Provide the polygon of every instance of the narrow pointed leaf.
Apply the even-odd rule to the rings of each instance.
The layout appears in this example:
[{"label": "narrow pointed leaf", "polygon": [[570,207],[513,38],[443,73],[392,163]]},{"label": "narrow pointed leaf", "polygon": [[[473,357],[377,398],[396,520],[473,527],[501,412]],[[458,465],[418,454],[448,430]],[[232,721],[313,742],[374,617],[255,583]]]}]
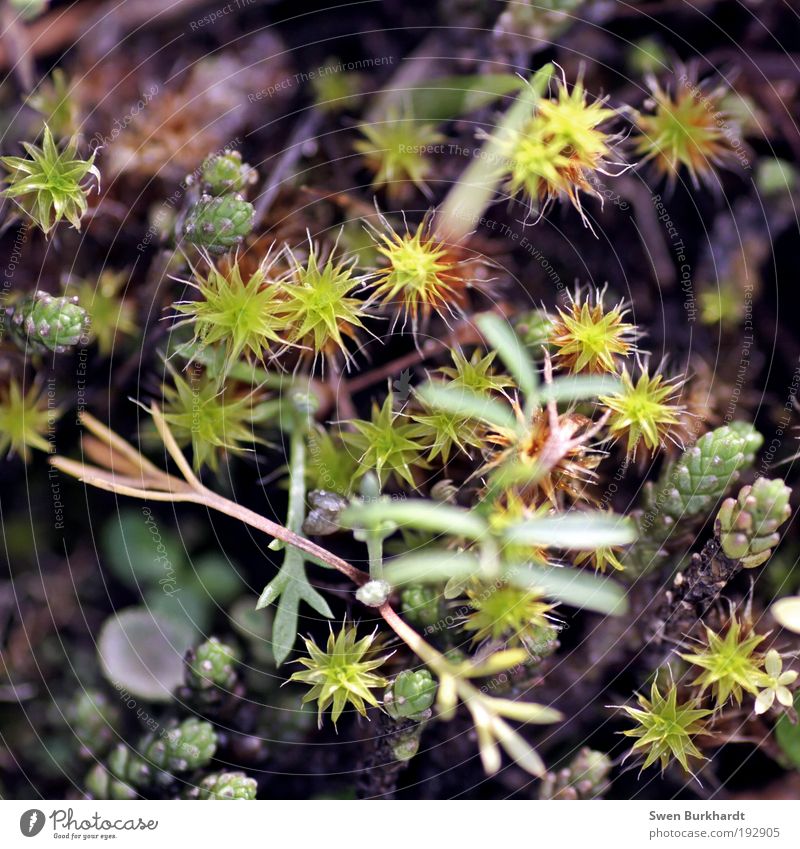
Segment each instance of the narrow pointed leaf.
[{"label": "narrow pointed leaf", "polygon": [[477,317],[476,322],[482,335],[502,360],[513,377],[526,399],[532,399],[536,394],[538,379],[533,363],[526,349],[516,333],[509,324],[508,320],[493,313],[487,313]]},{"label": "narrow pointed leaf", "polygon": [[517,427],[517,422],[509,406],[495,399],[481,395],[464,388],[448,386],[437,382],[429,382],[421,387],[417,393],[423,402],[429,406],[439,410],[479,421],[505,429],[513,429]]},{"label": "narrow pointed leaf", "polygon": [[621,585],[606,577],[602,577],[579,569],[520,565],[509,570],[504,576],[512,584],[522,587],[536,588],[549,597],[560,601],[573,607],[591,610],[608,615],[623,615],[629,610],[625,590]]},{"label": "narrow pointed leaf", "polygon": [[507,528],[504,535],[507,542],[574,550],[591,550],[602,547],[628,545],[636,540],[635,525],[625,517],[598,512],[582,512],[550,517],[531,519]]}]

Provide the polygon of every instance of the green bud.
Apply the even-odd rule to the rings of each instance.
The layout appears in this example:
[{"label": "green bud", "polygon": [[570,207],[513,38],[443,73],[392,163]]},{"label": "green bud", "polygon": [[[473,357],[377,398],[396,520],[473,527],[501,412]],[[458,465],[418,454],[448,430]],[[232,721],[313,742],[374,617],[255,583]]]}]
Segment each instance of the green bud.
[{"label": "green bud", "polygon": [[763,436],[746,422],[733,422],[705,434],[676,460],[665,467],[657,483],[645,485],[643,508],[634,514],[639,538],[625,559],[625,565],[633,567],[630,574],[636,575],[657,568],[668,554],[664,547],[667,541],[679,539],[678,523],[689,525],[696,520],[707,517],[730,487],[737,482],[742,471],[752,465],[756,453],[763,443]]},{"label": "green bud", "polygon": [[789,500],[792,490],[779,479],[758,478],[754,484],[742,487],[736,500],[730,497],[724,501],[718,513],[716,527],[723,553],[729,558],[741,561],[744,568],[753,568],[762,564],[770,557],[772,548],[779,542],[778,528],[792,515]]},{"label": "green bud", "polygon": [[239,194],[231,194],[220,197],[204,195],[190,208],[184,223],[183,233],[187,241],[201,248],[205,248],[212,253],[222,253],[239,245],[254,227],[255,208]]},{"label": "green bud", "polygon": [[540,784],[539,799],[562,799],[573,800],[596,799],[604,796],[610,785],[608,778],[612,766],[610,758],[604,753],[583,747],[568,766],[556,773],[547,773]]},{"label": "green bud", "polygon": [[434,626],[441,618],[441,592],[429,585],[419,584],[413,584],[404,589],[401,595],[401,606],[404,616],[413,624],[424,627]]},{"label": "green bud", "polygon": [[86,794],[89,798],[99,800],[133,800],[139,798],[137,791],[132,787],[114,776],[102,763],[98,763],[90,771],[85,778],[84,783]]},{"label": "green bud", "polygon": [[232,193],[240,193],[257,180],[257,174],[251,166],[242,162],[241,154],[237,151],[228,150],[220,154],[213,154],[205,159],[201,167],[201,178],[204,191],[215,196],[220,196]]},{"label": "green bud", "polygon": [[400,730],[391,736],[390,741],[391,750],[396,760],[404,762],[413,758],[418,752],[420,743],[421,735],[424,723],[416,723]]},{"label": "green bud", "polygon": [[94,799],[116,800],[134,799],[140,797],[135,787],[143,787],[148,784],[152,773],[149,766],[134,752],[124,744],[118,744],[111,753],[106,764],[98,763],[90,770],[84,782],[87,794]]},{"label": "green bud", "polygon": [[187,657],[186,678],[186,684],[194,690],[201,691],[219,689],[230,692],[236,684],[238,678],[235,666],[238,659],[235,649],[222,643],[216,637],[212,637],[207,641],[203,643],[194,651],[190,651]]},{"label": "green bud", "polygon": [[121,712],[118,704],[112,703],[103,692],[92,690],[84,690],[79,693],[67,710],[68,718],[73,731],[80,743],[80,756],[84,758],[101,757],[108,751],[118,737],[121,726]]},{"label": "green bud", "polygon": [[86,310],[79,305],[77,297],[57,297],[43,291],[36,291],[33,295],[25,297],[16,305],[9,310],[12,333],[16,342],[23,351],[29,345],[36,353],[63,353],[78,343],[87,331],[89,322]]},{"label": "green bud", "polygon": [[386,712],[394,719],[421,719],[432,706],[436,696],[437,684],[427,669],[421,669],[416,671],[406,670],[399,674],[385,691],[383,702]]},{"label": "green bud", "polygon": [[[141,757],[148,763],[168,774],[188,771],[206,766],[216,753],[217,737],[212,725],[208,722],[193,717],[176,724],[165,731],[155,732],[145,737],[140,746]],[[169,779],[169,775],[163,775],[158,778],[161,783]]]},{"label": "green bud", "polygon": [[124,744],[119,744],[112,751],[108,759],[108,771],[118,780],[139,787],[143,787],[150,783],[152,775],[152,770],[150,765],[134,751]]},{"label": "green bud", "polygon": [[209,775],[202,780],[199,790],[199,799],[204,800],[255,800],[257,790],[257,782],[243,772],[222,772]]}]

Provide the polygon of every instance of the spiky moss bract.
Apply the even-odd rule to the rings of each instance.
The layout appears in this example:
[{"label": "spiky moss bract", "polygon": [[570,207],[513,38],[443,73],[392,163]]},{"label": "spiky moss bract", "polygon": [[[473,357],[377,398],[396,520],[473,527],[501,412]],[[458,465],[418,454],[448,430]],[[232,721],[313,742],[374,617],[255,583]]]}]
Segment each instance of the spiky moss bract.
[{"label": "spiky moss bract", "polygon": [[717,708],[722,708],[731,697],[737,705],[741,704],[744,692],[756,695],[759,687],[764,684],[764,655],[755,650],[767,638],[744,625],[733,615],[724,636],[705,627],[705,643],[691,653],[680,653],[682,658],[693,665],[700,667],[703,672],[691,683],[700,688],[701,693],[710,688]]},{"label": "spiky moss bract", "polygon": [[375,472],[382,486],[392,479],[416,488],[413,472],[414,468],[428,468],[427,464],[422,455],[427,446],[420,438],[418,425],[405,420],[402,414],[394,412],[394,393],[389,393],[381,406],[374,402],[370,421],[359,419],[348,422],[354,430],[342,432],[342,438],[357,459],[358,464],[355,479],[359,479],[371,470]]},{"label": "spiky moss bract", "polygon": [[63,412],[58,408],[51,408],[40,387],[34,384],[24,393],[22,385],[13,378],[5,388],[0,389],[0,454],[18,455],[27,463],[30,459],[33,448],[49,453],[52,447],[45,436]]},{"label": "spiky moss bract", "polygon": [[614,438],[626,437],[628,456],[634,456],[641,441],[649,451],[656,452],[674,429],[680,425],[683,406],[673,402],[680,386],[673,382],[666,381],[661,373],[652,374],[644,367],[635,383],[624,365],[621,374],[621,390],[611,395],[600,396],[599,401],[611,411],[609,422],[609,435]]},{"label": "spiky moss bract", "polygon": [[621,560],[619,555],[613,548],[607,547],[600,547],[588,552],[580,552],[576,554],[573,562],[577,567],[585,563],[590,564],[598,573],[605,574],[610,569],[614,571],[624,571],[625,567]]},{"label": "spiky moss bract", "polygon": [[351,704],[360,715],[365,716],[367,705],[378,707],[378,702],[372,690],[385,687],[387,680],[375,672],[385,661],[387,657],[369,658],[375,642],[375,633],[358,639],[356,626],[347,628],[344,624],[336,635],[331,628],[325,649],[321,649],[311,637],[304,640],[309,657],[297,660],[305,669],[294,673],[289,680],[307,684],[312,688],[303,698],[303,703],[317,701],[318,723],[321,728],[324,711],[332,705],[331,717],[335,726],[347,705]]},{"label": "spiky moss bract", "polygon": [[163,389],[163,415],[180,445],[192,444],[194,468],[198,470],[207,464],[214,472],[218,469],[221,456],[226,451],[239,453],[253,447],[258,440],[253,431],[253,425],[258,417],[257,410],[259,396],[251,392],[245,395],[237,394],[235,389],[220,389],[219,383],[205,372],[198,372],[191,366],[188,381],[172,370],[172,385],[165,383]]},{"label": "spiky moss bract", "polygon": [[637,696],[639,707],[623,706],[624,711],[637,722],[636,727],[622,732],[624,736],[637,738],[632,748],[632,753],[647,753],[642,768],[646,769],[659,760],[663,772],[674,758],[687,773],[691,773],[689,758],[704,758],[693,741],[697,736],[710,733],[706,730],[705,719],[712,714],[711,710],[699,707],[697,701],[678,702],[678,689],[673,683],[663,696],[655,679],[652,684],[649,699],[641,694]]},{"label": "spiky moss bract", "polygon": [[578,81],[570,92],[565,84],[559,85],[556,97],[538,99],[533,116],[520,130],[507,132],[500,140],[505,169],[509,174],[507,186],[510,195],[525,194],[534,203],[546,204],[560,197],[567,197],[582,214],[580,192],[596,196],[597,173],[603,173],[612,152],[613,138],[600,128],[616,114],[605,106],[603,101],[588,103],[583,83]]},{"label": "spiky moss bract", "polygon": [[[494,501],[486,515],[489,526],[494,533],[501,537],[506,529],[519,523],[545,517],[551,514],[551,504],[547,502],[533,506],[528,499],[515,489],[508,489],[500,494]],[[531,562],[544,565],[549,562],[548,552],[545,547],[525,544],[506,542],[502,548],[502,555],[507,562]]]},{"label": "spiky moss bract", "polygon": [[137,331],[136,312],[134,304],[121,295],[129,278],[126,272],[101,271],[98,281],[84,280],[78,285],[77,292],[78,302],[86,309],[91,337],[95,340],[99,351],[104,356],[110,356],[120,336],[134,336]]},{"label": "spiky moss bract", "polygon": [[462,628],[473,635],[473,644],[489,639],[505,643],[510,646],[524,646],[529,642],[540,641],[543,632],[554,633],[554,627],[549,617],[554,608],[538,591],[505,584],[486,586],[479,584],[468,588],[467,594],[472,611],[468,613]]},{"label": "spiky moss bract", "polygon": [[728,166],[735,160],[732,141],[742,138],[736,121],[723,107],[724,87],[711,88],[697,81],[690,72],[685,71],[665,88],[654,79],[650,79],[651,96],[648,104],[651,114],[639,114],[637,121],[640,133],[636,140],[636,152],[644,155],[644,161],[652,161],[658,173],[674,183],[682,166],[687,169],[695,187],[699,187],[701,181],[711,185],[718,166]]},{"label": "spiky moss bract", "polygon": [[606,372],[614,374],[617,370],[617,358],[625,358],[631,353],[636,337],[636,326],[623,321],[627,311],[621,303],[606,311],[603,302],[603,292],[595,292],[593,299],[589,294],[582,297],[578,294],[571,301],[567,310],[558,309],[558,317],[554,320],[548,341],[553,348],[556,363],[574,373],[585,372],[599,374]]},{"label": "spiky moss bract", "polygon": [[440,458],[442,464],[446,465],[450,459],[454,449],[464,454],[470,454],[470,449],[480,448],[483,443],[483,430],[480,425],[470,418],[431,407],[423,404],[421,411],[411,412],[410,417],[417,427],[413,433],[429,450],[426,460],[431,463]]},{"label": "spiky moss bract", "polygon": [[736,499],[730,498],[723,502],[717,518],[716,526],[722,549],[726,556],[740,561],[745,568],[753,568],[764,563],[780,540],[778,530],[791,514],[789,499],[792,490],[780,479],[769,479],[760,477],[751,485],[743,487]]},{"label": "spiky moss bract", "polygon": [[358,331],[364,328],[363,319],[368,313],[368,303],[352,295],[364,287],[366,276],[354,274],[355,257],[351,260],[335,258],[336,247],[324,258],[318,247],[310,243],[307,259],[301,260],[290,250],[289,255],[291,267],[286,284],[283,288],[285,300],[280,313],[290,329],[288,342],[308,349],[316,356],[321,354],[332,355],[338,351],[347,354],[345,338],[356,339]]},{"label": "spiky moss bract", "polygon": [[472,391],[479,394],[490,392],[501,392],[506,389],[514,388],[514,382],[508,375],[495,372],[493,363],[496,357],[496,351],[484,353],[480,348],[476,348],[468,359],[460,350],[451,350],[452,366],[444,366],[437,370],[452,380],[454,386]]},{"label": "spiky moss bract", "polygon": [[557,433],[553,433],[553,426],[547,411],[542,409],[535,410],[526,422],[519,405],[514,403],[514,411],[522,427],[511,430],[496,428],[488,430],[486,441],[493,448],[487,451],[487,460],[478,474],[488,472],[508,462],[515,462],[530,468],[536,467],[544,449],[555,441],[560,445],[558,456],[543,473],[535,475],[535,483],[523,487],[520,493],[534,505],[544,499],[556,508],[559,504],[559,494],[563,494],[575,501],[592,499],[590,487],[596,478],[595,470],[603,456],[602,452],[586,444],[585,435],[591,427],[591,420],[577,413],[568,412],[557,416]]},{"label": "spiky moss bract", "polygon": [[243,354],[263,362],[265,352],[273,345],[281,346],[285,344],[280,331],[286,330],[286,321],[280,312],[284,302],[278,280],[270,278],[277,259],[269,253],[252,273],[243,272],[238,258],[221,269],[210,263],[208,272],[203,276],[198,270],[193,273],[194,281],[186,281],[197,293],[197,300],[176,302],[174,307],[180,315],[187,315],[186,319],[177,322],[176,327],[187,324],[193,328],[194,342],[206,346],[224,343],[228,362],[232,364]]},{"label": "spiky moss bract", "polygon": [[78,113],[77,100],[72,91],[69,79],[61,68],[55,68],[49,78],[45,79],[27,99],[27,105],[40,114],[44,122],[51,130],[55,138],[61,139],[73,136],[78,128]]},{"label": "spiky moss bract", "polygon": [[308,448],[308,456],[306,466],[307,482],[310,490],[324,490],[331,491],[341,496],[351,495],[353,481],[359,469],[358,458],[348,448],[340,433],[315,424],[310,430],[307,438]]},{"label": "spiky moss bract", "polygon": [[23,351],[30,347],[35,353],[64,353],[81,341],[89,327],[89,317],[86,310],[79,302],[77,296],[54,296],[39,289],[31,295],[26,296],[10,309],[10,326],[14,340]]},{"label": "spiky moss bract", "polygon": [[359,131],[363,137],[354,143],[354,150],[363,156],[367,167],[374,175],[371,186],[376,190],[385,187],[388,197],[397,198],[407,194],[411,184],[424,193],[428,190],[425,181],[431,170],[431,161],[426,151],[443,142],[445,137],[431,124],[419,121],[394,111],[381,121],[359,126]]},{"label": "spiky moss bract", "polygon": [[377,270],[374,281],[376,299],[385,306],[396,306],[398,316],[410,319],[415,330],[420,319],[426,320],[433,312],[453,316],[463,303],[465,291],[470,281],[465,276],[467,263],[461,263],[450,247],[437,239],[431,232],[430,221],[427,217],[413,232],[397,233],[385,220],[383,229],[371,231],[379,253],[383,258],[385,265]]},{"label": "spiky moss bract", "polygon": [[186,216],[183,227],[183,234],[186,241],[199,248],[205,249],[214,254],[220,254],[239,246],[252,230],[255,217],[255,208],[240,194],[232,193],[216,197],[209,195],[204,195],[192,205]]},{"label": "spiky moss bract", "polygon": [[85,161],[78,156],[78,141],[74,136],[60,152],[49,127],[45,125],[41,147],[30,143],[22,142],[28,157],[1,157],[0,161],[9,173],[2,194],[15,201],[33,222],[47,235],[64,218],[78,231],[81,227],[81,219],[88,209],[88,196],[93,186],[99,185],[100,174],[94,163],[96,151]]}]

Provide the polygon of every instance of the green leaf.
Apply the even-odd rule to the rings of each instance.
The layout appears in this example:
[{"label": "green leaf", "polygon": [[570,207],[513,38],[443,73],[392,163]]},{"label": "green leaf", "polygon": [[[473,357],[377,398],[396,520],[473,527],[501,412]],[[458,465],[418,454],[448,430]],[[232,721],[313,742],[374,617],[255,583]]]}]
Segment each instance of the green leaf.
[{"label": "green leaf", "polygon": [[504,577],[508,582],[521,587],[541,590],[547,596],[574,607],[591,610],[608,615],[622,615],[627,612],[628,604],[624,588],[608,578],[595,575],[582,570],[566,567],[538,567],[525,564],[520,564],[504,572]]},{"label": "green leaf", "polygon": [[519,666],[529,660],[530,656],[525,649],[519,648],[496,651],[481,661],[473,662],[469,660],[465,661],[457,667],[458,674],[467,678],[488,677]]},{"label": "green leaf", "polygon": [[546,772],[546,768],[541,758],[525,739],[517,732],[501,720],[497,719],[493,726],[494,735],[506,753],[522,768],[533,775],[542,777]]},{"label": "green leaf", "polygon": [[634,542],[636,538],[635,526],[627,517],[587,511],[579,513],[532,519],[510,526],[505,530],[504,537],[507,542],[574,550],[591,550],[603,547],[621,546]]},{"label": "green leaf", "polygon": [[490,104],[501,97],[519,92],[526,83],[519,77],[511,74],[481,74],[471,75],[448,76],[422,82],[402,93],[410,104],[410,112],[416,119],[424,121],[445,121],[464,115]]},{"label": "green leaf", "polygon": [[476,555],[466,552],[457,552],[444,549],[404,555],[389,561],[385,567],[385,579],[394,586],[400,586],[407,583],[433,583],[446,581],[452,578],[465,578],[480,572],[480,561]]},{"label": "green leaf", "polygon": [[567,376],[556,379],[552,384],[541,386],[538,393],[538,402],[544,404],[551,400],[558,402],[574,402],[593,399],[602,394],[611,394],[619,391],[621,385],[619,380],[610,376]]},{"label": "green leaf", "polygon": [[[783,714],[776,723],[775,730],[775,736],[778,744],[790,763],[795,769],[800,770],[800,724],[792,724],[786,714]],[[795,710],[800,711],[800,692],[796,692],[794,699],[794,706]]]},{"label": "green leaf", "polygon": [[557,722],[563,719],[563,714],[557,710],[540,704],[499,698],[493,698],[491,703],[494,711],[504,717],[525,723],[546,724]]},{"label": "green leaf", "polygon": [[532,403],[535,397],[538,383],[538,378],[532,361],[525,347],[507,320],[494,313],[486,313],[477,317],[476,323],[482,335],[502,360],[513,377],[526,400]]},{"label": "green leaf", "polygon": [[503,140],[508,134],[520,131],[531,116],[537,102],[544,94],[555,67],[549,63],[536,72],[530,79],[530,84],[523,86],[519,96],[501,118],[492,135],[483,145],[480,155],[475,157],[441,203],[437,217],[436,230],[439,237],[455,243],[473,229],[474,223],[491,203],[500,184],[505,179],[506,171],[497,165],[504,160]]},{"label": "green leaf", "polygon": [[166,702],[172,700],[172,692],[183,681],[184,655],[196,640],[196,632],[185,620],[177,620],[144,607],[130,607],[111,615],[102,625],[97,645],[98,656],[103,674],[111,683],[133,695],[151,701]]},{"label": "green leaf", "polygon": [[505,429],[514,429],[519,425],[509,406],[495,399],[481,395],[465,388],[444,385],[438,382],[427,382],[416,392],[423,402],[429,406],[449,413],[480,421]]},{"label": "green leaf", "polygon": [[392,501],[387,499],[369,502],[353,502],[341,515],[341,519],[346,525],[376,528],[389,521],[399,526],[410,526],[418,529],[465,537],[475,540],[482,539],[488,532],[488,523],[475,513],[462,508],[421,499],[406,499],[399,501]]},{"label": "green leaf", "polygon": [[151,587],[166,586],[167,581],[175,583],[183,579],[186,568],[186,554],[178,536],[148,510],[126,509],[108,520],[102,528],[101,543],[104,565],[108,566],[117,578],[130,588],[142,593]]},{"label": "green leaf", "polygon": [[294,645],[298,633],[299,611],[300,602],[304,601],[321,616],[332,618],[333,614],[326,600],[309,584],[305,571],[303,554],[298,550],[287,546],[284,562],[278,576],[264,588],[255,609],[262,609],[272,604],[277,604],[272,630],[272,648],[276,663],[279,667],[288,657]]},{"label": "green leaf", "polygon": [[222,554],[215,552],[209,552],[191,561],[200,589],[209,597],[209,601],[221,605],[226,605],[238,597],[244,588],[240,577],[234,565]]}]

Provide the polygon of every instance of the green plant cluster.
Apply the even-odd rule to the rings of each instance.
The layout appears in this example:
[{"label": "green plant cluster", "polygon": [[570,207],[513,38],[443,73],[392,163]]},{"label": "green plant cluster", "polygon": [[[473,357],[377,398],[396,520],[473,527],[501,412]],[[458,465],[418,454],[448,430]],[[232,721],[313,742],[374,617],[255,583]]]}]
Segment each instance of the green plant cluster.
[{"label": "green plant cluster", "polygon": [[[647,101],[627,113],[628,133],[618,109],[548,63],[525,81],[512,74],[484,74],[386,90],[353,126],[348,149],[368,175],[374,204],[345,191],[327,192],[323,219],[293,213],[319,188],[289,179],[248,200],[259,176],[238,151],[204,148],[167,225],[160,227],[151,284],[173,312],[136,397],[142,420],[125,439],[83,408],[81,458],[51,457],[53,469],[92,487],[147,504],[112,518],[100,533],[102,565],[137,603],[108,616],[98,636],[98,664],[105,678],[164,711],[142,736],[100,689],[83,693],[69,711],[81,757],[97,759],[84,785],[90,798],[255,799],[259,783],[227,757],[238,746],[263,762],[264,723],[246,696],[260,674],[288,685],[280,697],[264,683],[261,690],[298,716],[295,732],[309,742],[308,716],[344,735],[377,717],[394,761],[405,764],[420,753],[425,734],[460,715],[490,776],[508,763],[540,780],[536,793],[543,799],[597,799],[608,793],[614,753],[584,748],[553,772],[543,759],[557,756],[542,727],[571,719],[558,679],[564,629],[596,622],[623,655],[646,654],[642,693],[616,710],[641,766],[692,771],[738,711],[763,724],[790,716],[797,678],[733,583],[740,570],[765,566],[791,513],[791,490],[781,479],[752,478],[763,436],[745,421],[701,431],[691,376],[654,362],[629,302],[589,285],[530,311],[505,301],[480,225],[498,199],[518,201],[529,224],[562,202],[592,236],[587,204],[604,198],[605,182],[636,164],[670,184],[683,172],[697,187],[733,164],[730,139],[709,116],[727,120],[722,88],[654,78]],[[126,271],[79,281],[79,295],[36,292],[14,298],[7,317],[11,335],[35,365],[93,339],[102,359],[136,335],[141,314],[124,298]],[[79,230],[100,176],[94,154],[82,159],[77,136],[59,143],[45,122],[41,145],[24,143],[25,157],[4,157],[6,198],[47,236],[64,220]],[[217,513],[269,538],[256,554],[264,589],[243,601],[258,647],[238,633],[200,640],[221,610],[240,604],[244,586],[228,558],[208,553],[208,517]],[[0,449],[29,461],[34,450],[50,452],[60,408],[34,384],[11,377],[0,390]],[[438,168],[427,150],[444,142],[457,123],[496,109],[494,126],[476,139],[481,147],[446,191],[433,190]],[[561,32],[581,0],[552,0],[535,17],[525,3],[502,14],[495,36],[515,40]],[[57,76],[32,104],[66,129],[76,121],[65,80]],[[637,487],[649,461],[661,463],[636,509],[624,515],[608,484],[617,460],[618,479]],[[339,88],[316,85],[315,121],[357,105],[358,79]],[[203,527],[162,528],[184,504],[196,509]],[[406,200],[437,197],[421,211]]]}]

